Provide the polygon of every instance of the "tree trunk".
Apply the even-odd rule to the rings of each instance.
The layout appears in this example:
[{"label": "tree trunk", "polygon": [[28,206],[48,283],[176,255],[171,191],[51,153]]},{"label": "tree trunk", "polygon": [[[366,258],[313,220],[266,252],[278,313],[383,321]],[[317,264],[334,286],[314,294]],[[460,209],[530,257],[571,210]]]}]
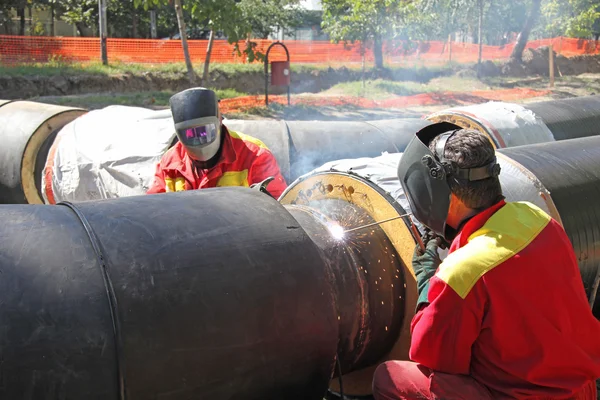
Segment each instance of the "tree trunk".
[{"label": "tree trunk", "polygon": [[75,25],[78,32],[81,37],[85,37],[87,36],[86,29],[85,25],[84,25],[80,22],[76,22]]},{"label": "tree trunk", "polygon": [[207,85],[209,77],[209,68],[211,55],[214,41],[214,29],[211,29],[209,37],[209,40],[204,65],[204,69],[202,79],[202,87],[207,87],[204,85]]},{"label": "tree trunk", "polygon": [[374,38],[374,49],[375,67],[378,69],[383,69],[384,65],[383,62],[383,42],[381,37],[378,33]]},{"label": "tree trunk", "polygon": [[28,9],[29,19],[29,35],[33,35],[33,31],[32,26],[33,28],[33,21],[32,8],[33,7],[29,6],[26,8]]},{"label": "tree trunk", "polygon": [[25,7],[24,7],[17,9],[17,13],[20,18],[19,34],[20,36],[24,36],[25,34]]},{"label": "tree trunk", "polygon": [[537,18],[540,13],[541,0],[532,0],[532,7],[530,13],[527,18],[522,31],[518,34],[517,42],[511,54],[510,58],[515,61],[522,62],[522,55],[528,40],[531,31]]},{"label": "tree trunk", "polygon": [[482,50],[483,42],[483,13],[484,5],[483,0],[478,0],[479,11],[478,34],[478,40],[479,44],[478,49],[478,60],[477,75],[479,79],[481,76]]},{"label": "tree trunk", "polygon": [[50,36],[55,36],[55,12],[54,3],[51,3],[50,8],[51,17],[50,28]]},{"label": "tree trunk", "polygon": [[99,6],[99,32],[101,48],[101,59],[103,65],[108,65],[107,42],[107,34],[108,36],[107,27],[107,0],[99,0],[98,4]]},{"label": "tree trunk", "polygon": [[157,37],[157,18],[155,9],[150,11],[151,32],[151,37],[152,39],[156,39]]},{"label": "tree trunk", "polygon": [[183,13],[181,0],[174,0],[175,7],[179,29],[182,43],[182,47],[184,54],[187,69],[188,77],[189,81],[191,85],[195,85],[196,81],[196,77],[190,57],[188,48],[186,28]]},{"label": "tree trunk", "polygon": [[133,7],[132,12],[132,37],[134,38],[138,38],[138,17],[137,12],[135,7]]},{"label": "tree trunk", "polygon": [[363,96],[367,97],[366,96],[366,45],[366,40],[363,39],[361,46],[362,69],[362,88]]}]

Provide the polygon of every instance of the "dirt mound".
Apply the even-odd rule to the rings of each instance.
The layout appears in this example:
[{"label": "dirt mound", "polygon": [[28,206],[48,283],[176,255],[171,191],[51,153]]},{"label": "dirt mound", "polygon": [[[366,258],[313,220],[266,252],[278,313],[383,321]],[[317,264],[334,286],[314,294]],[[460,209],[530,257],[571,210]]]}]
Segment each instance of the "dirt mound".
[{"label": "dirt mound", "polygon": [[[549,47],[542,47],[535,49],[527,49],[523,52],[522,63],[512,60],[509,61],[502,66],[502,74],[508,76],[524,77],[527,76],[549,76]],[[585,55],[567,58],[554,52],[555,66],[555,76],[566,75],[579,75],[585,73],[600,73],[600,56],[596,55]]]}]

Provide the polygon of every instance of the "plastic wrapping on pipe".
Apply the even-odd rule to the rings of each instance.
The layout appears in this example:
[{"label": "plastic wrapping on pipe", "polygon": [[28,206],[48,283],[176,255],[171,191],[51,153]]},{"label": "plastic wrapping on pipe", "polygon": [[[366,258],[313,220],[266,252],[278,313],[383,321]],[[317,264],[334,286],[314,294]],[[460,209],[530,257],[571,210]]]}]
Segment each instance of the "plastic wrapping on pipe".
[{"label": "plastic wrapping on pipe", "polygon": [[0,319],[5,322],[0,340],[4,385],[0,385],[0,399],[28,398],[112,399],[268,399],[321,400],[333,372],[339,334],[338,312],[333,294],[332,273],[319,250],[299,224],[278,202],[259,192],[241,188],[224,188],[199,191],[125,198],[78,204],[74,210],[66,206],[1,205],[0,211],[0,259],[2,302]]},{"label": "plastic wrapping on pipe", "polygon": [[[45,174],[36,178],[40,185],[44,201],[48,204],[55,204],[62,201],[85,201],[145,194],[153,180],[156,165],[164,153],[176,139],[171,116],[168,110],[154,111],[141,108],[121,106],[112,106],[101,110],[93,111],[67,125],[55,140],[45,165]],[[289,182],[325,162],[340,158],[380,155],[383,151],[397,151],[398,147],[394,143],[406,143],[418,127],[428,125],[428,121],[414,119],[382,121],[372,123],[358,122],[343,122],[249,121],[225,120],[224,124],[230,129],[244,133],[262,140],[271,150],[278,162],[285,178]],[[374,125],[385,127],[385,133]]]},{"label": "plastic wrapping on pipe", "polygon": [[555,140],[551,131],[535,113],[521,105],[501,102],[488,102],[488,103],[452,108],[427,116],[430,121],[448,121],[465,128],[477,129],[488,136],[497,148],[503,148],[551,141]]},{"label": "plastic wrapping on pipe", "polygon": [[524,105],[524,107],[534,112],[545,124],[553,134],[555,140],[561,140],[572,139],[581,137],[594,136],[600,134],[600,96],[596,95],[559,100],[529,103]]},{"label": "plastic wrapping on pipe", "polygon": [[54,204],[63,201],[80,201],[122,197],[143,194],[147,191],[152,183],[157,163],[176,138],[170,113],[166,119],[163,112],[157,116],[155,111],[134,107],[111,106],[101,110],[92,111],[68,124],[57,136],[53,145],[53,150],[47,160],[42,185],[42,191],[45,203]]}]

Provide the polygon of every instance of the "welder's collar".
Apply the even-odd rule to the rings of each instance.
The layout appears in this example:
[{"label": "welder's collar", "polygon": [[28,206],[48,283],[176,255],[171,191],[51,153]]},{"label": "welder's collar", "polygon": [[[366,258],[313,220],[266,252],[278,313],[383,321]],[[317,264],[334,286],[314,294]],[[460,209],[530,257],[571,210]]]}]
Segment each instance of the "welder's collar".
[{"label": "welder's collar", "polygon": [[484,225],[491,216],[506,204],[506,200],[500,200],[499,202],[475,215],[464,224],[457,235],[452,242],[451,251],[453,251],[466,245],[470,236]]}]

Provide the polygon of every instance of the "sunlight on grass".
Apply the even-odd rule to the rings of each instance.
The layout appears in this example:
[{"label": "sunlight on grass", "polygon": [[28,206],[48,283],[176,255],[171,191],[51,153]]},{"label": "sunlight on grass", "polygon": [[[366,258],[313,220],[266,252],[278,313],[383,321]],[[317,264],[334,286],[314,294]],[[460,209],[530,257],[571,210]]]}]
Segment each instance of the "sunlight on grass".
[{"label": "sunlight on grass", "polygon": [[[31,100],[47,103],[68,106],[74,106],[92,109],[103,108],[112,105],[119,105],[145,107],[155,107],[157,108],[168,107],[169,98],[176,92],[168,91],[151,91],[147,92],[115,93],[60,96],[52,96],[33,98]],[[220,99],[223,99],[249,95],[246,93],[239,92],[233,89],[225,89],[223,90],[217,89],[216,92]]]}]

